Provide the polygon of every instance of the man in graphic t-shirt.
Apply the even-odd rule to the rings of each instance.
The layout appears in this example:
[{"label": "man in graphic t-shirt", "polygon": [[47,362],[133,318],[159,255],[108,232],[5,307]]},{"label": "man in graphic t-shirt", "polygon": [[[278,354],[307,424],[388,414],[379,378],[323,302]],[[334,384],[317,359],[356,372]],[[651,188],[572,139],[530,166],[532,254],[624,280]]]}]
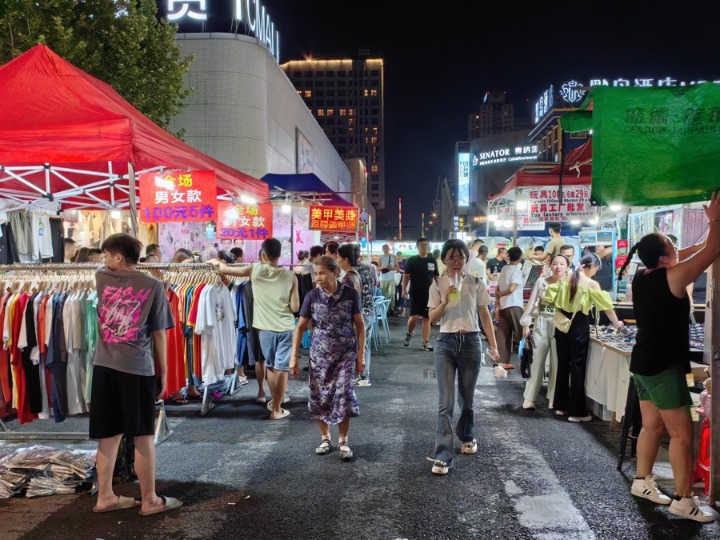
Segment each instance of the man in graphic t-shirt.
[{"label": "man in graphic t-shirt", "polygon": [[[93,511],[98,513],[138,507],[141,515],[152,515],[179,507],[183,502],[171,497],[159,497],[155,491],[155,401],[163,397],[167,389],[166,330],[175,327],[163,284],[151,276],[135,269],[143,245],[129,234],[115,234],[108,237],[101,246],[105,264],[95,273],[98,302],[98,340],[94,354],[89,431],[90,438],[99,440],[97,459],[98,497]],[[123,434],[134,439],[136,451],[135,469],[140,483],[141,501],[114,494],[112,480],[116,457]]]},{"label": "man in graphic t-shirt", "polygon": [[418,318],[422,318],[423,349],[427,351],[433,351],[433,347],[430,342],[431,327],[428,312],[429,290],[434,280],[439,274],[435,259],[430,254],[430,247],[429,240],[425,238],[419,238],[416,243],[418,251],[418,255],[409,258],[406,262],[401,291],[403,299],[407,298],[409,283],[410,315],[407,325],[407,332],[404,342],[404,346],[409,346]]}]

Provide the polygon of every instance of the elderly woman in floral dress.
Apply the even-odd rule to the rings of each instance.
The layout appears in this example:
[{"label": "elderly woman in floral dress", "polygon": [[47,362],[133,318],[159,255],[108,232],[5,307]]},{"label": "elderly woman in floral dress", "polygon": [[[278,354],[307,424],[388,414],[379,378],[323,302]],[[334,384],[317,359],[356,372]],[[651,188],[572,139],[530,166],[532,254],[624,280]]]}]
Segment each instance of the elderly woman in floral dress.
[{"label": "elderly woman in floral dress", "polygon": [[359,406],[354,388],[355,377],[364,370],[365,327],[358,292],[338,281],[339,267],[334,257],[324,256],[315,261],[316,287],[305,296],[300,312],[300,319],[295,331],[290,364],[290,374],[297,377],[299,371],[298,352],[304,332],[312,320],[313,331],[310,353],[310,395],[308,406],[311,416],[318,424],[321,434],[321,442],[315,450],[317,455],[324,455],[332,450],[330,425],[339,425],[338,444],[342,461],[353,460],[353,453],[347,442],[351,418],[359,415]]}]

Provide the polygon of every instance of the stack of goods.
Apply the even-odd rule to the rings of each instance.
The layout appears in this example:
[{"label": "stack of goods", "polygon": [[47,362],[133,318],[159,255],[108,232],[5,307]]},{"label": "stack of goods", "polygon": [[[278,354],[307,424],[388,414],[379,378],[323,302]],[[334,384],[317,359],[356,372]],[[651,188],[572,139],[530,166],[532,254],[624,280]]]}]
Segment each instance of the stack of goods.
[{"label": "stack of goods", "polygon": [[61,494],[74,494],[85,484],[90,484],[95,477],[95,451],[85,450],[62,450],[41,446],[34,446],[29,448],[22,448],[4,456],[0,456],[0,498],[7,498],[24,492],[27,497]]},{"label": "stack of goods", "polygon": [[704,334],[704,324],[690,324],[690,345],[691,349],[703,350]]},{"label": "stack of goods", "polygon": [[604,344],[624,352],[631,352],[636,339],[637,327],[634,325],[627,325],[617,331],[611,326],[600,326],[592,327],[591,336],[596,338]]}]

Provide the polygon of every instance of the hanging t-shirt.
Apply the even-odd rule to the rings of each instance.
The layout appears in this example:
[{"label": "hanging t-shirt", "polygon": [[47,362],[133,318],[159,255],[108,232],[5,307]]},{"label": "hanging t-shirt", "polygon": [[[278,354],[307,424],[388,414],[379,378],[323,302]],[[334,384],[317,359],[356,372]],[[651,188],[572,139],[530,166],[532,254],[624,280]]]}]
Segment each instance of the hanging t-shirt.
[{"label": "hanging t-shirt", "polygon": [[202,292],[199,301],[198,315],[194,333],[202,337],[201,345],[202,379],[205,384],[212,384],[223,379],[225,370],[234,368],[237,357],[237,343],[235,307],[229,290],[223,285],[206,287]]},{"label": "hanging t-shirt", "polygon": [[43,259],[52,258],[54,253],[53,248],[52,233],[48,214],[37,212],[33,212],[31,216],[31,227],[34,240],[32,258],[39,259]]},{"label": "hanging t-shirt", "polygon": [[155,374],[151,344],[152,332],[172,328],[174,324],[162,282],[147,274],[132,270],[110,270],[103,265],[96,273],[96,287],[98,298],[99,337],[93,359],[93,364],[136,375],[151,376]]}]

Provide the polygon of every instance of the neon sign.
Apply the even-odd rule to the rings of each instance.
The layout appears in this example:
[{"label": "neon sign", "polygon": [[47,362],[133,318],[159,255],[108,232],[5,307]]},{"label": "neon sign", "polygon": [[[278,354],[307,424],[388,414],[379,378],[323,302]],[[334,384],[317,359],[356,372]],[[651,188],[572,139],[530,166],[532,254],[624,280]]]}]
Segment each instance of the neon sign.
[{"label": "neon sign", "polygon": [[458,153],[458,207],[469,207],[469,191],[470,169],[470,154],[466,152]]},{"label": "neon sign", "polygon": [[538,145],[522,145],[524,146],[505,147],[474,153],[471,161],[473,169],[489,165],[498,164],[504,164],[521,161],[536,161],[538,158]]}]

